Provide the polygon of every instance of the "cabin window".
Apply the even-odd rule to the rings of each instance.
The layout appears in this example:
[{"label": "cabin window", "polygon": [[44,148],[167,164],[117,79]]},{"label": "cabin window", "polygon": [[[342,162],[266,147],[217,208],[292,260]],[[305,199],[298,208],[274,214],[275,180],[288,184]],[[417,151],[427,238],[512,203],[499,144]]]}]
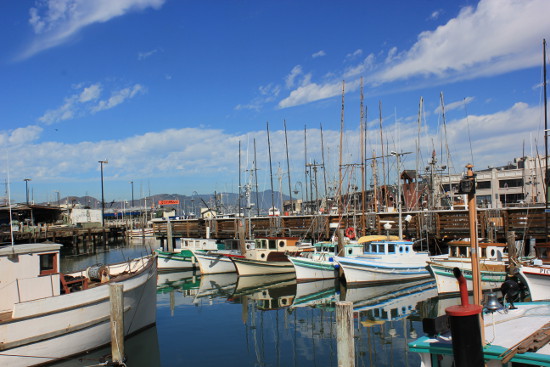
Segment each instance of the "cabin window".
[{"label": "cabin window", "polygon": [[389,244],[388,245],[388,253],[395,253],[395,244],[391,243]]},{"label": "cabin window", "polygon": [[399,253],[403,253],[403,247],[401,246],[398,247]]},{"label": "cabin window", "polygon": [[378,253],[385,253],[385,245],[383,244],[379,244],[378,247]]},{"label": "cabin window", "polygon": [[[481,258],[486,258],[487,256],[486,251],[487,253],[487,249],[485,248],[481,248]],[[492,253],[494,253],[494,250],[492,250]]]},{"label": "cabin window", "polygon": [[279,247],[282,248],[285,246],[285,242],[284,241],[280,241],[279,243]]},{"label": "cabin window", "polygon": [[465,246],[461,247],[458,247],[459,252],[457,253],[459,253],[459,257],[468,257],[468,248]]},{"label": "cabin window", "polygon": [[274,240],[269,240],[268,243],[268,248],[271,249],[276,249],[276,241]]},{"label": "cabin window", "polygon": [[405,252],[408,253],[409,253],[410,249],[410,246],[406,246],[405,248]]},{"label": "cabin window", "polygon": [[40,261],[40,275],[48,275],[57,273],[57,254],[55,253],[50,253],[48,254],[43,254],[39,255]]},{"label": "cabin window", "polygon": [[353,251],[352,249],[348,249],[347,253],[348,251],[348,255],[351,255]]}]

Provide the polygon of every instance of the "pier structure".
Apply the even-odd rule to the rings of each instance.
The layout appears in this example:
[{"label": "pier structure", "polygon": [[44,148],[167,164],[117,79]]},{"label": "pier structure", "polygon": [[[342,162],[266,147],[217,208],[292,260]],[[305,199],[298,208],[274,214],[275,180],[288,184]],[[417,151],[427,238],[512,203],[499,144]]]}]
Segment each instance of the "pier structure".
[{"label": "pier structure", "polygon": [[[203,238],[208,237],[221,239],[237,238],[240,225],[246,226],[245,233],[249,233],[254,237],[277,236],[289,236],[322,240],[330,240],[338,227],[345,229],[352,228],[356,236],[372,234],[395,235],[399,233],[397,212],[381,212],[379,213],[348,213],[341,215],[331,214],[279,216],[275,217],[252,217],[245,220],[239,217],[198,219],[173,219],[169,221],[162,219],[154,219],[153,226],[155,237],[162,241],[166,240],[168,222],[171,227],[171,235],[175,238]],[[507,232],[515,231],[518,239],[545,241],[545,207],[532,207],[498,208],[494,209],[482,208],[477,209],[478,236],[493,241],[506,242]],[[406,238],[417,239],[433,239],[441,241],[470,237],[467,208],[451,210],[409,211],[403,213],[404,218],[403,233]],[[383,226],[387,223],[392,224],[389,230]]]}]

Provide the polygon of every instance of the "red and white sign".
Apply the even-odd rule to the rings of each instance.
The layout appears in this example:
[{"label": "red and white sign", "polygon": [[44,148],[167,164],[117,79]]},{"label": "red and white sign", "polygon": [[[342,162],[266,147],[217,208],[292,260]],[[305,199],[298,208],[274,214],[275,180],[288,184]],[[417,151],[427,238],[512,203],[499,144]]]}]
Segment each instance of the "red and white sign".
[{"label": "red and white sign", "polygon": [[176,205],[180,203],[180,201],[178,200],[159,200],[159,205]]}]

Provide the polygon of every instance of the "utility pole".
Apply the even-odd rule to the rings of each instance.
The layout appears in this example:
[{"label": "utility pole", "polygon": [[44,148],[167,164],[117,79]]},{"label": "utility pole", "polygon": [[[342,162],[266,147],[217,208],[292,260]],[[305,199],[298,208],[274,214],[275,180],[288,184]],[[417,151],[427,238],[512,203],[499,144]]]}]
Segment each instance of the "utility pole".
[{"label": "utility pole", "polygon": [[29,178],[25,178],[24,181],[25,181],[26,191],[26,204],[29,205],[29,197],[28,182],[32,180]]}]

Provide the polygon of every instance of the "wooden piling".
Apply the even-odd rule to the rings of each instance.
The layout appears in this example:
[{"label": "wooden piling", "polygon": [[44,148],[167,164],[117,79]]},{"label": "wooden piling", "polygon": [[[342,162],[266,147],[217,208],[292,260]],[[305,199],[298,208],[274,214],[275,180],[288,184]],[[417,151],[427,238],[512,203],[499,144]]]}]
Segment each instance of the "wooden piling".
[{"label": "wooden piling", "polygon": [[336,305],[337,353],[338,367],[355,367],[355,352],[353,334],[354,336],[353,325],[354,325],[353,318],[353,303],[348,301],[338,301]]},{"label": "wooden piling", "polygon": [[123,286],[122,284],[110,283],[110,303],[111,307],[110,315],[111,337],[112,363],[123,363],[125,358],[124,355],[124,309]]}]

